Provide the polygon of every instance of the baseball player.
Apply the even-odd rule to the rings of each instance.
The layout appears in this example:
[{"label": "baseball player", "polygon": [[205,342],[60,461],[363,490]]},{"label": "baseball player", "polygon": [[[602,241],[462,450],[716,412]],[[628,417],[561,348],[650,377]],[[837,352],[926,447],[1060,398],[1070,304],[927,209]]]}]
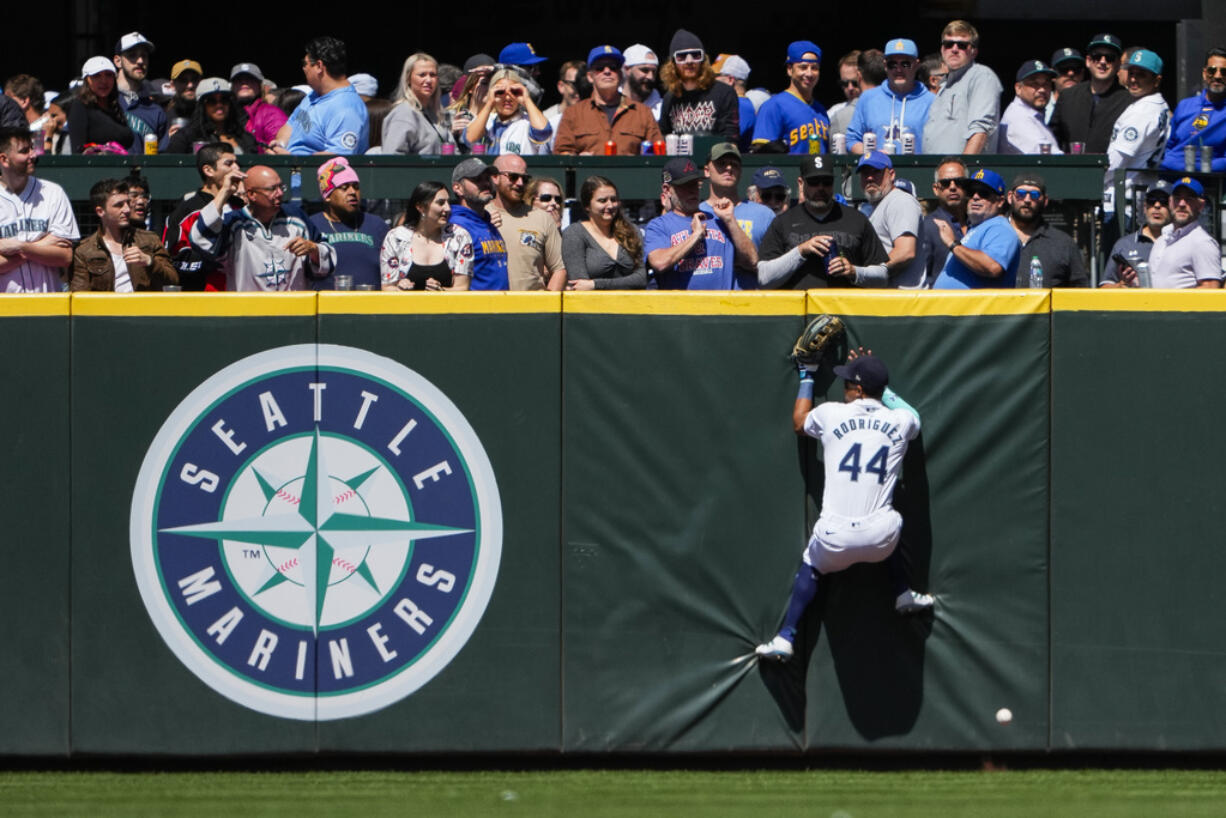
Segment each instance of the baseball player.
[{"label": "baseball player", "polygon": [[73,242],[79,238],[79,231],[69,199],[60,186],[33,177],[35,158],[28,129],[22,126],[0,128],[0,292],[59,292],[62,288],[62,269],[72,262]]},{"label": "baseball player", "polygon": [[[803,562],[796,575],[783,625],[775,638],[755,648],[759,657],[786,662],[793,654],[796,628],[805,610],[816,595],[820,576],[844,570],[855,563],[883,561],[895,554],[902,526],[901,516],[892,506],[893,492],[909,442],[920,433],[920,418],[913,408],[887,388],[889,371],[881,360],[863,349],[850,352],[846,365],[833,368],[836,375],[844,379],[844,402],[825,402],[813,408],[814,383],[810,364],[800,368],[800,386],[793,410],[793,430],[820,440],[824,451],[825,481],[821,512],[803,555]],[[934,597],[907,588],[897,557],[889,562],[897,593],[894,610],[905,615],[931,609]]]}]

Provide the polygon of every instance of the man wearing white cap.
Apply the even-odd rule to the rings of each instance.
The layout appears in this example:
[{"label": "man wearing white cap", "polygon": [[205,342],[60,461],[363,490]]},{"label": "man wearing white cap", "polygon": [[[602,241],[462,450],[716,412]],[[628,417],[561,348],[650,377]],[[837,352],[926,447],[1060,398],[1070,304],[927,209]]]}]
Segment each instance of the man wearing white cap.
[{"label": "man wearing white cap", "polygon": [[121,106],[126,114],[128,127],[132,129],[136,137],[129,149],[130,154],[143,153],[144,136],[151,133],[160,141],[167,136],[168,120],[164,109],[155,101],[153,89],[147,81],[148,70],[154,45],[140,33],[134,31],[121,36],[115,46],[113,61],[118,70],[116,80]]},{"label": "man wearing white cap", "polygon": [[751,148],[756,116],[756,110],[752,101],[746,97],[748,76],[752,72],[749,64],[739,55],[732,54],[720,56],[713,65],[717,73],[717,80],[731,86],[737,92],[740,121],[740,133],[739,146],[742,151],[747,151]]},{"label": "man wearing white cap", "polygon": [[640,103],[650,109],[654,118],[659,121],[662,98],[656,85],[659,63],[658,58],[654,51],[642,44],[634,44],[623,52],[624,62],[623,67],[624,89],[625,94],[631,101]]}]

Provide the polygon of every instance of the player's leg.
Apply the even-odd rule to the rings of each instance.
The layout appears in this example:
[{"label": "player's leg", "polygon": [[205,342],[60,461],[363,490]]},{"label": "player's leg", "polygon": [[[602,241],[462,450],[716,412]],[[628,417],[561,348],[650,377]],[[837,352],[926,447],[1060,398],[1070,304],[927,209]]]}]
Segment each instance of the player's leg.
[{"label": "player's leg", "polygon": [[814,557],[820,551],[821,545],[815,533],[809,541],[800,566],[795,576],[783,624],[775,637],[771,640],[758,646],[755,652],[761,657],[781,661],[785,661],[793,655],[796,630],[805,611],[817,594],[820,573],[816,567]]},{"label": "player's leg", "polygon": [[891,550],[885,561],[895,600],[895,613],[906,615],[924,612],[933,609],[935,598],[930,594],[918,592],[911,588],[905,562],[901,553],[900,538],[902,521],[897,512],[891,510],[888,530],[884,531],[885,541],[891,544]]}]

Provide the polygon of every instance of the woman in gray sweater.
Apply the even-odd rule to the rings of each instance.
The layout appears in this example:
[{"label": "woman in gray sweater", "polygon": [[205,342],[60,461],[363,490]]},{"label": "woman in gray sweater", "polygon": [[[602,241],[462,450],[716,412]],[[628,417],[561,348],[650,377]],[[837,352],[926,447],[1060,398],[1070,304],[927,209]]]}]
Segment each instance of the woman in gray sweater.
[{"label": "woman in gray sweater", "polygon": [[646,275],[642,238],[637,228],[625,216],[617,189],[609,179],[599,176],[591,176],[582,184],[580,191],[580,201],[588,217],[572,224],[563,232],[562,254],[568,277],[568,290],[613,289],[645,289]]},{"label": "woman in gray sweater", "polygon": [[441,153],[441,144],[454,142],[454,138],[447,125],[441,104],[436,60],[428,54],[418,52],[406,58],[393,100],[396,104],[387,115],[382,124],[382,154],[437,155]]}]

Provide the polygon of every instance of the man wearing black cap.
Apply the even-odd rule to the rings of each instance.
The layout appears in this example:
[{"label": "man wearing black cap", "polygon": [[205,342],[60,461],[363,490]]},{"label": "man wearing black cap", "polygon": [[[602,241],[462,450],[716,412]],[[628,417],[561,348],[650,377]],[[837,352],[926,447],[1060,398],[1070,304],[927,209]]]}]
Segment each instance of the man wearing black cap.
[{"label": "man wearing black cap", "polygon": [[661,83],[667,91],[661,105],[659,123],[662,134],[722,135],[731,142],[739,139],[739,104],[737,94],[730,86],[716,81],[716,76],[700,39],[694,33],[679,28],[670,42],[670,59],[663,65],[660,73]]},{"label": "man wearing black cap", "polygon": [[776,216],[786,211],[789,207],[789,197],[790,193],[787,182],[782,173],[775,167],[768,166],[758,169],[755,173],[747,190],[747,197],[749,201],[759,203],[771,209]]},{"label": "man wearing black cap", "polygon": [[[1026,171],[1014,178],[1008,196],[1010,208],[1010,221],[1021,244],[1018,269],[1028,272],[1032,258],[1038,258],[1042,267],[1044,288],[1063,287],[1089,287],[1089,278],[1080,249],[1069,235],[1050,226],[1042,216],[1048,203],[1044,179],[1036,173]],[[1024,275],[1016,282],[1018,287],[1029,286],[1028,277]]]},{"label": "man wearing black cap", "polygon": [[1116,119],[1132,102],[1130,95],[1117,79],[1123,48],[1120,38],[1108,33],[1094,35],[1088,45],[1085,62],[1090,75],[1089,80],[1062,91],[1051,119],[1050,128],[1065,153],[1071,152],[1071,143],[1082,143],[1086,153],[1106,153]]},{"label": "man wearing black cap", "polygon": [[1062,154],[1054,136],[1045,124],[1044,113],[1053,92],[1053,79],[1058,73],[1039,60],[1027,60],[1017,71],[1015,85],[1015,97],[1001,117],[999,151],[1003,154]]},{"label": "man wearing black cap", "polygon": [[654,282],[659,289],[730,290],[739,287],[734,270],[738,267],[753,270],[757,261],[757,254],[751,241],[737,222],[732,201],[726,198],[708,202],[715,218],[700,209],[700,188],[703,171],[687,156],[671,158],[665,165],[662,174],[662,198],[669,200],[669,211],[650,221],[644,231],[644,246]]},{"label": "man wearing black cap", "polygon": [[792,411],[793,431],[815,438],[822,444],[825,475],[821,510],[796,573],[784,620],[775,638],[757,647],[755,653],[764,660],[787,661],[793,656],[796,633],[803,614],[816,595],[820,578],[858,563],[887,562],[895,596],[895,611],[901,614],[919,614],[934,607],[934,596],[909,589],[898,548],[903,520],[892,504],[894,490],[909,443],[919,435],[921,424],[918,412],[888,388],[889,374],[883,361],[862,351],[850,353],[847,365],[834,367],[834,374],[844,379],[844,402],[827,401],[814,408],[814,384],[812,373],[802,367],[800,386]]},{"label": "man wearing black cap", "polygon": [[798,183],[803,193],[803,203],[776,217],[768,229],[759,249],[758,280],[762,287],[803,290],[828,287],[881,286],[887,278],[885,266],[888,256],[868,219],[854,209],[840,205],[834,198],[833,162],[828,156],[810,155],[801,162]]},{"label": "man wearing black cap", "polygon": [[1144,200],[1144,225],[1136,232],[1122,237],[1115,242],[1108,257],[1098,287],[1109,288],[1151,286],[1148,262],[1153,245],[1161,236],[1163,228],[1171,222],[1170,207],[1171,184],[1160,180],[1147,189]]},{"label": "man wearing black cap", "polygon": [[948,251],[946,261],[932,288],[941,289],[1014,288],[1021,245],[1009,221],[999,214],[1005,200],[1004,179],[992,170],[980,168],[962,182],[968,194],[967,215],[970,228],[964,237],[959,236],[948,222],[936,221],[941,241]]},{"label": "man wearing black cap", "polygon": [[1044,123],[1050,123],[1056,104],[1061,93],[1086,79],[1086,67],[1084,57],[1080,51],[1066,46],[1053,52],[1051,59],[1048,64],[1057,72],[1054,82],[1053,94],[1044,113]]},{"label": "man wearing black cap", "polygon": [[452,172],[452,190],[461,203],[451,208],[451,221],[468,231],[472,239],[473,262],[470,290],[509,290],[508,255],[503,237],[485,208],[493,201],[495,195],[494,176],[496,171],[476,156],[461,161]]}]

